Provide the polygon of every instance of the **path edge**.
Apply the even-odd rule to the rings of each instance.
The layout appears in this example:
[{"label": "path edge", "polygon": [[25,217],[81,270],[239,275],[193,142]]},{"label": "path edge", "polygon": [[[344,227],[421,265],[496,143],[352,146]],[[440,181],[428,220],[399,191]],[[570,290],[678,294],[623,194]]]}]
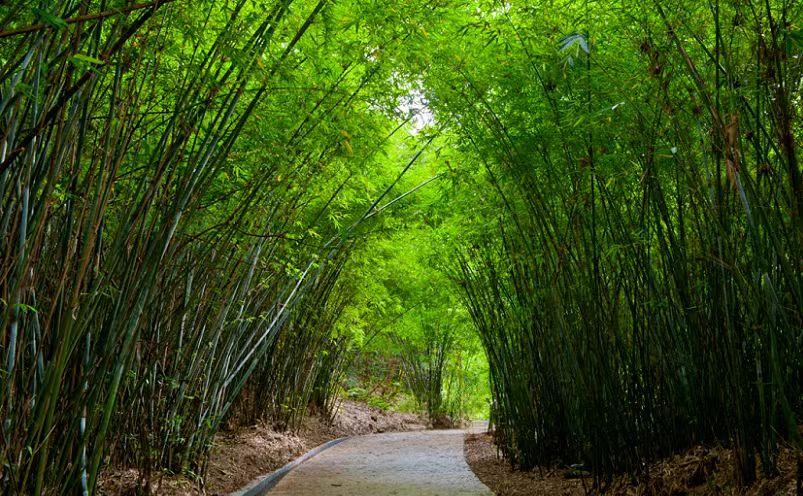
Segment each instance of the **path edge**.
[{"label": "path edge", "polygon": [[297,466],[321,452],[350,438],[351,437],[341,437],[327,442],[316,447],[284,465],[275,471],[258,477],[240,489],[230,493],[228,496],[259,496],[265,494],[270,490],[288,473]]}]

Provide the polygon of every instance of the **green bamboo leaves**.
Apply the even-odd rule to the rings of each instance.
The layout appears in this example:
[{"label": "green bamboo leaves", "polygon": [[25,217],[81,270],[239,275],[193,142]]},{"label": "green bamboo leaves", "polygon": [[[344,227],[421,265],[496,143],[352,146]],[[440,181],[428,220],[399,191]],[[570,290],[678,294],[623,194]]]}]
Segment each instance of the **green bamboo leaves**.
[{"label": "green bamboo leaves", "polygon": [[[501,207],[495,232],[469,238],[457,250],[452,274],[483,341],[491,372],[497,441],[508,458],[518,466],[583,463],[594,469],[596,489],[604,490],[614,473],[625,470],[642,475],[646,462],[700,442],[720,442],[736,448],[736,471],[743,485],[754,481],[758,465],[771,475],[781,443],[801,444],[796,426],[802,413],[801,258],[799,147],[791,143],[790,112],[800,94],[801,65],[785,57],[781,29],[791,18],[788,3],[710,3],[710,8],[683,1],[682,14],[657,1],[648,9],[625,4],[622,12],[612,12],[585,2],[568,3],[564,11],[529,17],[523,8],[486,20],[489,32],[506,33],[507,54],[481,51],[482,38],[471,44],[477,63],[456,73],[440,67],[430,80],[445,111],[461,121],[464,142],[487,169],[484,178],[497,195],[487,203]],[[570,34],[557,41],[540,35],[558,25],[572,31],[580,24],[588,35]],[[579,55],[587,64],[561,64],[566,54]],[[508,78],[497,77],[500,65],[512,73]],[[616,109],[616,120],[598,109]]]},{"label": "green bamboo leaves", "polygon": [[[307,402],[318,379],[324,348],[337,355],[341,343],[329,342],[329,329],[343,302],[327,304],[348,242],[324,243],[305,234],[318,231],[328,240],[339,232],[322,221],[330,204],[318,201],[319,194],[335,197],[340,190],[317,176],[327,164],[336,163],[337,126],[329,124],[344,103],[340,91],[358,92],[365,76],[358,67],[350,79],[327,70],[318,80],[326,90],[319,102],[300,102],[270,91],[293,70],[308,74],[301,48],[327,2],[275,1],[265,10],[246,0],[224,6],[204,2],[201,10],[180,2],[151,2],[106,12],[104,2],[39,2],[41,10],[3,10],[0,79],[0,221],[2,321],[2,486],[12,493],[94,493],[108,462],[139,469],[144,487],[155,470],[202,474],[204,458],[221,423],[230,416],[252,374],[281,359],[288,363],[288,376],[303,365],[309,377],[293,385]],[[297,333],[315,339],[315,347],[287,348],[280,345]],[[253,126],[256,113],[276,118],[274,127]],[[253,407],[268,417],[274,404],[261,398]],[[320,401],[331,405],[336,389],[329,386]],[[204,32],[186,44],[185,32]],[[300,111],[282,111],[289,101]],[[302,307],[307,317],[308,321],[294,314]],[[225,172],[237,169],[234,182]]]}]

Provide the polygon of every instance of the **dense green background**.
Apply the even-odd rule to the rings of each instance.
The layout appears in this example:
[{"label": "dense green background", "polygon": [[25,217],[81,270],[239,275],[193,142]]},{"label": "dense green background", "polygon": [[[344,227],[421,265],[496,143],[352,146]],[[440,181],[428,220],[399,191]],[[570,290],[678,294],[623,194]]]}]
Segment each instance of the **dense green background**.
[{"label": "dense green background", "polygon": [[295,430],[311,407],[329,415],[342,397],[389,408],[427,412],[436,426],[468,417],[491,418],[500,450],[517,467],[580,463],[589,467],[598,490],[623,470],[642,477],[645,463],[702,442],[733,446],[740,484],[774,472],[780,445],[800,446],[798,424],[803,406],[803,275],[803,190],[800,171],[803,4],[788,0],[517,1],[211,0],[136,3],[122,0],[21,1],[0,4],[0,340],[3,486],[20,493],[92,493],[104,468],[136,467],[145,479],[166,470],[201,479],[211,443],[222,426],[265,422]]}]

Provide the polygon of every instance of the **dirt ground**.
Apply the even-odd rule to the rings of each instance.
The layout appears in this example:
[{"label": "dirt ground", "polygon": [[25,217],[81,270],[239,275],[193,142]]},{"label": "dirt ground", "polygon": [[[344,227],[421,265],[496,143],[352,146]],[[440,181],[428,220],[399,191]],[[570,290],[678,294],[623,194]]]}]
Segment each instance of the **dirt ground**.
[{"label": "dirt ground", "polygon": [[521,472],[512,470],[507,462],[498,457],[496,448],[493,444],[491,436],[484,433],[466,434],[464,452],[467,462],[478,478],[498,496],[567,496],[584,495],[582,479],[565,479],[562,474],[556,471],[549,471]]},{"label": "dirt ground", "polygon": [[[167,496],[214,495],[226,494],[242,487],[258,476],[275,470],[313,448],[329,440],[345,436],[400,431],[423,430],[426,422],[415,414],[385,412],[359,403],[343,401],[331,425],[315,415],[307,417],[298,433],[278,432],[265,425],[258,425],[218,435],[209,457],[206,476],[201,484],[183,476],[158,476],[153,478],[151,487],[146,490],[154,494]],[[119,469],[105,472],[99,484],[99,493],[110,495],[132,495],[137,493],[137,486],[141,486],[139,474],[133,469]]]},{"label": "dirt ground", "polygon": [[[796,490],[797,454],[789,450],[781,450],[778,461],[780,475],[772,478],[760,477],[758,481],[750,487],[743,490],[737,489],[733,473],[733,451],[723,448],[707,448],[698,446],[684,453],[652,464],[649,469],[650,481],[634,484],[629,476],[618,477],[606,494],[614,496],[679,496],[683,495],[708,496],[795,496]],[[468,463],[479,479],[489,487],[498,496],[571,496],[591,494],[591,479],[567,478],[568,469],[543,469],[525,472],[512,470],[507,462],[498,457],[490,435],[483,433],[466,435],[464,451]]]}]

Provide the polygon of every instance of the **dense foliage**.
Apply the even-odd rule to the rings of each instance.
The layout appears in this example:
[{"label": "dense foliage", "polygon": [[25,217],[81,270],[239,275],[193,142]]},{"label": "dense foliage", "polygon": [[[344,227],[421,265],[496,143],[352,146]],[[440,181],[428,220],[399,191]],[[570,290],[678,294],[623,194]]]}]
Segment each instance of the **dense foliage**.
[{"label": "dense foliage", "polygon": [[803,313],[801,265],[803,197],[799,160],[802,129],[797,116],[803,82],[801,4],[794,2],[711,2],[576,2],[558,10],[549,1],[469,6],[461,38],[445,32],[432,56],[426,80],[433,108],[458,120],[463,146],[484,165],[488,188],[495,190],[501,203],[496,229],[457,248],[454,273],[483,342],[490,363],[498,443],[511,459],[524,468],[561,461],[583,462],[594,468],[598,488],[617,470],[641,471],[645,461],[700,442],[724,442],[737,448],[737,474],[745,484],[755,479],[757,454],[764,472],[772,475],[780,442],[800,443],[797,426],[803,404]]},{"label": "dense foliage", "polygon": [[639,474],[646,462],[703,441],[734,445],[742,483],[755,478],[757,460],[771,474],[780,444],[800,445],[798,423],[803,410],[803,186],[800,163],[803,74],[803,3],[787,0],[683,0],[619,1],[375,0],[24,0],[0,4],[0,393],[2,487],[8,493],[94,493],[104,469],[136,467],[145,485],[155,471],[180,472],[202,480],[203,462],[219,429],[261,421],[295,430],[310,407],[330,415],[342,396],[427,412],[434,423],[489,412],[501,450],[517,467],[584,462],[594,471],[598,490],[619,470]]},{"label": "dense foliage", "polygon": [[[0,221],[2,225],[2,349],[3,487],[18,493],[93,491],[110,454],[112,463],[137,466],[147,479],[152,469],[194,472],[232,406],[246,418],[278,416],[283,424],[294,424],[299,402],[311,396],[322,354],[331,347],[329,325],[343,308],[342,302],[328,298],[354,240],[350,234],[366,216],[387,177],[379,175],[369,184],[354,181],[398,127],[393,104],[397,90],[389,70],[371,51],[394,51],[410,28],[401,19],[363,25],[352,5],[317,2],[241,2],[20,2],[2,6],[0,32],[2,155],[0,162]],[[265,387],[273,397],[244,394]],[[385,99],[368,99],[369,90]],[[290,377],[303,368],[305,377]]]}]

